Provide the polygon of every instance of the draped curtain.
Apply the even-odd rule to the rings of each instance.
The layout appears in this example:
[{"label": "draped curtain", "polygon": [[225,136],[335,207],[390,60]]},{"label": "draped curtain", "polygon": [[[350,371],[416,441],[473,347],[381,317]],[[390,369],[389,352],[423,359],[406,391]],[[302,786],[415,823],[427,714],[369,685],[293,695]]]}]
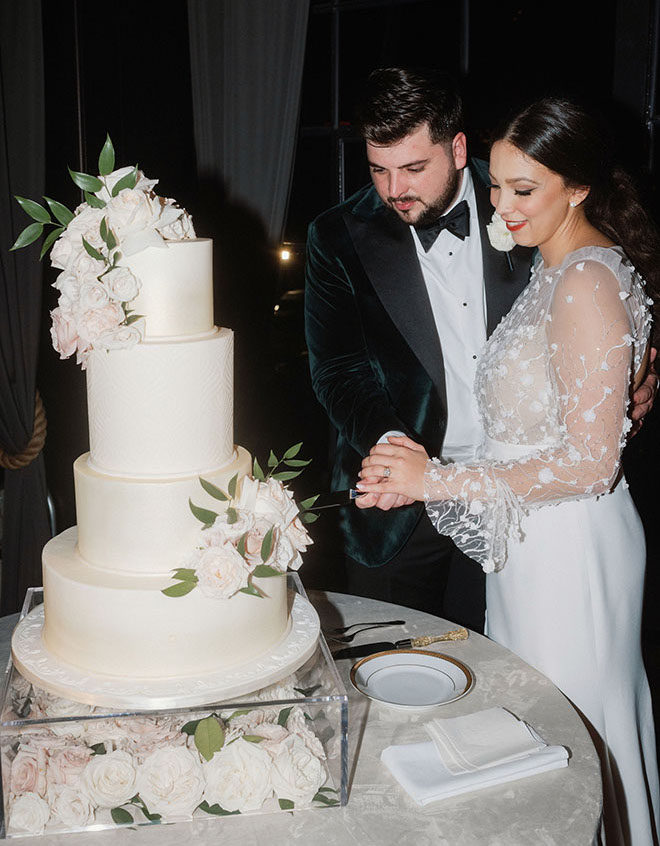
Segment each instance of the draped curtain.
[{"label": "draped curtain", "polygon": [[195,138],[199,180],[214,180],[223,184],[229,196],[257,213],[264,226],[270,243],[276,243],[281,237],[288,197],[295,146],[309,4],[309,0],[288,0],[284,3],[271,0],[188,0]]},{"label": "draped curtain", "polygon": [[[31,221],[13,199],[16,194],[36,199],[43,195],[45,165],[43,56],[40,0],[0,3],[0,448],[9,456],[21,455],[31,441],[34,426],[35,384],[41,310],[42,273],[38,244],[13,252],[7,252],[20,231]],[[2,579],[0,591],[0,613],[6,614],[20,609],[27,587],[41,585],[41,549],[50,536],[47,505],[47,494],[43,458],[40,452],[33,461],[21,469],[4,469],[4,513],[2,547]]]}]

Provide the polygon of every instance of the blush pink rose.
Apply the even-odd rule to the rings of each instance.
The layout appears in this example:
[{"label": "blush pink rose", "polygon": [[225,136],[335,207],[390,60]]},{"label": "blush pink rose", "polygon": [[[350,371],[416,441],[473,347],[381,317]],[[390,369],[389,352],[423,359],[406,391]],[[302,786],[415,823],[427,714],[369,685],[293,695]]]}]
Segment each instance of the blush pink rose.
[{"label": "blush pink rose", "polygon": [[60,355],[61,360],[69,357],[76,351],[79,339],[76,324],[73,315],[65,313],[58,307],[51,312],[52,323],[51,330],[51,336],[53,347]]},{"label": "blush pink rose", "polygon": [[49,784],[57,784],[74,785],[87,764],[91,759],[93,755],[92,751],[86,746],[78,745],[63,748],[52,754],[48,762],[47,777]]},{"label": "blush pink rose", "polygon": [[46,791],[46,766],[47,756],[43,747],[32,750],[21,749],[12,763],[11,768],[10,784],[11,792],[17,795],[25,793],[34,793],[43,797]]}]

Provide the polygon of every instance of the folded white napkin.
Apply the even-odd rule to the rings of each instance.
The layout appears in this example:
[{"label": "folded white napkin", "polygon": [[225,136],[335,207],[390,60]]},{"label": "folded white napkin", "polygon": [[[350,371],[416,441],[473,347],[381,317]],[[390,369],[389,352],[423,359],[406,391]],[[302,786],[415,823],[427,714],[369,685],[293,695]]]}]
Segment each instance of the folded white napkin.
[{"label": "folded white napkin", "polygon": [[387,747],[381,754],[381,758],[392,774],[417,804],[424,805],[437,800],[566,766],[568,762],[568,752],[564,747],[547,745],[532,728],[509,712],[501,708],[495,708],[462,717],[432,720],[425,728],[434,740],[430,742]]}]

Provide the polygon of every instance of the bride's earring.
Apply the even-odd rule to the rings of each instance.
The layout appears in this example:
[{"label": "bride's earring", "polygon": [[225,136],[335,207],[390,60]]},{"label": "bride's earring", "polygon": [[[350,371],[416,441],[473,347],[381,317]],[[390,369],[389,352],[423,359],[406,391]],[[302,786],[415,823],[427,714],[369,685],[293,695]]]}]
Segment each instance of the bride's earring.
[{"label": "bride's earring", "polygon": [[571,208],[575,208],[577,205],[578,204],[574,201],[570,201],[569,205],[570,205]]}]

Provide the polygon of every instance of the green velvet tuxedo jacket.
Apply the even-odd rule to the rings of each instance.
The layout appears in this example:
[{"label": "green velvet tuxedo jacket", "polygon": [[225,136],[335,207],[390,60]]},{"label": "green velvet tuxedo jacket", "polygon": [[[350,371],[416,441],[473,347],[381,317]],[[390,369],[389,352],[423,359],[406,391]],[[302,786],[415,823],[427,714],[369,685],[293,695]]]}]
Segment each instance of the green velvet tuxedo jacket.
[{"label": "green velvet tuxedo jacket", "polygon": [[[343,203],[322,214],[310,226],[308,235],[305,304],[305,324],[312,382],[315,393],[338,432],[331,488],[339,491],[355,485],[362,458],[387,430],[400,430],[424,445],[430,456],[440,455],[446,424],[446,398],[442,347],[409,226],[382,203],[373,186],[366,186]],[[517,247],[507,254],[493,249],[485,232],[493,211],[489,201],[486,163],[474,159],[470,165],[475,188],[479,221],[471,221],[471,237],[481,237],[487,306],[487,331],[489,336],[528,282],[533,250]],[[390,560],[407,541],[423,511],[421,504],[383,512],[376,509],[341,508],[346,554],[368,566],[379,566]]]}]

